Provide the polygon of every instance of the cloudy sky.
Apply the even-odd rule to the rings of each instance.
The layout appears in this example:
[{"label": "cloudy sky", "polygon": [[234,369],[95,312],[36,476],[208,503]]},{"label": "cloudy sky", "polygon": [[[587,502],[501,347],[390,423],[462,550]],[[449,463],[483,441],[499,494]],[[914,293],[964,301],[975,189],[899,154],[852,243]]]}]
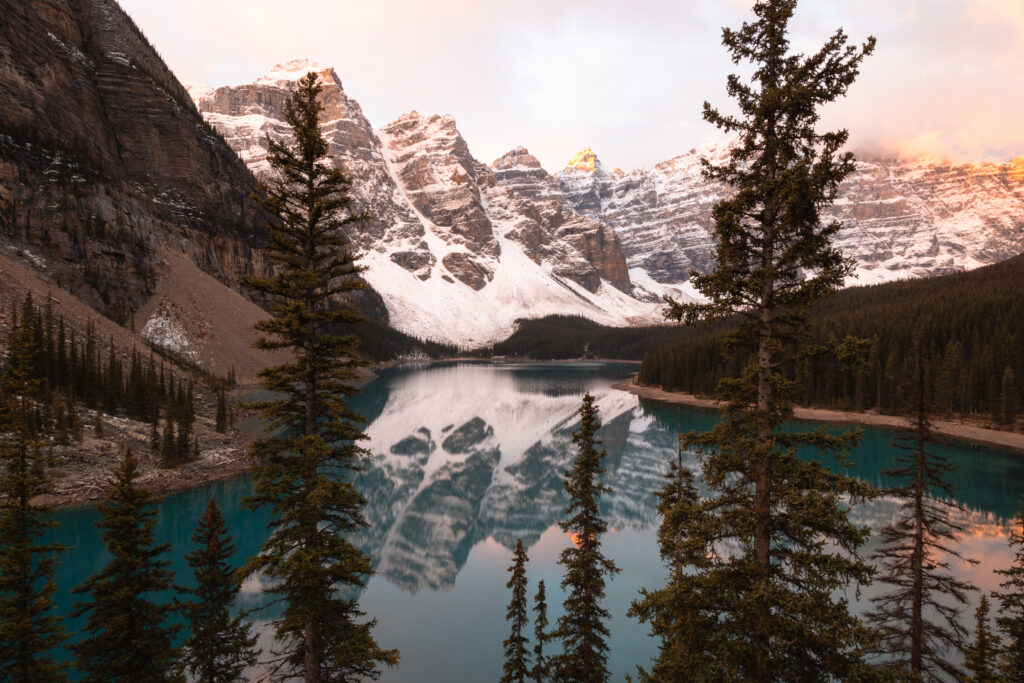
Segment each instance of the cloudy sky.
[{"label": "cloudy sky", "polygon": [[[720,137],[717,131],[700,119],[702,101],[727,106],[723,81],[734,68],[720,43],[721,26],[738,27],[750,14],[751,0],[308,0],[119,0],[178,76],[215,85],[250,83],[277,63],[304,56],[335,67],[348,94],[358,100],[373,126],[381,126],[405,112],[453,114],[475,157],[488,163],[516,145],[526,145],[549,171],[557,169],[582,147],[591,146],[606,165],[629,168],[649,166]],[[801,0],[791,32],[794,49],[811,52],[839,25],[857,42],[873,34],[879,45],[845,100],[828,107],[824,122],[850,128],[853,148],[862,153],[930,154],[958,160],[1003,160],[1024,154],[1024,0]]]}]

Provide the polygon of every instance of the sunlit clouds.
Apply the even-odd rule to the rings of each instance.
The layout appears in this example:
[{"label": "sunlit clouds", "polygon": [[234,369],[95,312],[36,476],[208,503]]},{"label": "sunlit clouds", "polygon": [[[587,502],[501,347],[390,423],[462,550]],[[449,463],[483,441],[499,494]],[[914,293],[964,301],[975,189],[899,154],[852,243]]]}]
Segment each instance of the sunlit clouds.
[{"label": "sunlit clouds", "polygon": [[[724,76],[735,70],[720,43],[720,27],[737,26],[750,15],[751,0],[636,1],[590,0],[495,2],[461,0],[434,2],[387,0],[200,1],[120,0],[178,76],[217,85],[251,82],[279,62],[304,56],[335,67],[348,93],[359,101],[372,124],[379,127],[410,110],[454,115],[474,154],[487,163],[519,144],[527,147],[549,171],[559,168],[581,149],[590,145],[605,165],[626,168],[649,166],[720,137],[718,132],[700,119],[703,100],[725,107]],[[794,49],[813,50],[839,25],[857,42],[875,34],[879,44],[847,98],[825,110],[825,124],[850,128],[852,147],[865,154],[933,155],[958,160],[1003,160],[1024,154],[1024,127],[1019,122],[1024,96],[1024,1],[1010,0],[802,0],[791,33]]]}]

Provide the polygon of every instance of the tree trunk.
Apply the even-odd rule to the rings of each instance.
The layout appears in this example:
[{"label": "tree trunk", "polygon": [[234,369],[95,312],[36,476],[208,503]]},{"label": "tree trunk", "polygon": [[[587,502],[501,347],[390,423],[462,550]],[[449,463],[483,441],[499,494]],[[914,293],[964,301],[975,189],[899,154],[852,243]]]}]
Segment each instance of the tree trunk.
[{"label": "tree trunk", "polygon": [[317,633],[313,619],[308,619],[304,627],[304,643],[305,647],[304,658],[304,679],[305,683],[320,683],[320,672],[321,656]]},{"label": "tree trunk", "polygon": [[[757,571],[756,584],[764,592],[770,579],[771,546],[771,517],[769,489],[772,426],[770,416],[772,401],[771,372],[772,368],[772,355],[770,345],[773,330],[771,302],[772,296],[772,282],[765,285],[758,352],[757,423],[757,442],[760,449],[756,465],[754,500],[755,525],[753,544]],[[766,683],[770,680],[766,660],[770,645],[769,620],[769,605],[762,599],[757,608],[753,634],[754,680]]]},{"label": "tree trunk", "polygon": [[912,558],[913,589],[912,595],[911,652],[911,672],[918,675],[922,672],[923,660],[923,619],[922,615],[923,589],[924,530],[925,523],[924,508],[925,484],[924,480],[925,460],[925,413],[923,361],[919,344],[918,350],[917,425],[917,476],[914,493],[914,544]]}]

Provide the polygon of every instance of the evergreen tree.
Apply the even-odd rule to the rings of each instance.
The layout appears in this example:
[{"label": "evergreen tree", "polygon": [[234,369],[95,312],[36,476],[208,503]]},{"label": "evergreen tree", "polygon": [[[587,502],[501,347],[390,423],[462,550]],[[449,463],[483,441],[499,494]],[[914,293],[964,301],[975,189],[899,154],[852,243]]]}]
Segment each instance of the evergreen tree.
[{"label": "evergreen tree", "polygon": [[46,531],[54,526],[47,508],[33,504],[33,498],[50,491],[38,440],[34,432],[34,416],[41,386],[32,366],[36,348],[29,320],[23,317],[12,332],[8,348],[9,359],[0,381],[0,680],[21,683],[66,680],[65,666],[52,661],[50,652],[64,641],[63,627],[54,610],[56,557],[63,549],[60,545],[40,543]]},{"label": "evergreen tree", "polygon": [[215,424],[215,428],[218,433],[224,433],[227,428],[227,409],[225,395],[224,391],[222,387],[218,387],[217,394],[217,402]]},{"label": "evergreen tree", "polygon": [[998,672],[998,665],[999,639],[991,630],[989,623],[989,615],[990,607],[987,595],[982,594],[979,606],[975,614],[977,624],[974,641],[965,648],[965,666],[971,674],[964,679],[965,683],[1001,683],[1005,680]]},{"label": "evergreen tree", "polygon": [[1008,569],[995,571],[1007,579],[1000,584],[1000,591],[996,594],[1000,603],[999,614],[996,619],[997,626],[1003,637],[1005,646],[1001,662],[1001,669],[1005,678],[1013,683],[1024,683],[1024,500],[1018,515],[1013,521],[1010,537],[1010,544],[1015,554],[1014,561]]},{"label": "evergreen tree", "polygon": [[231,683],[245,680],[243,673],[246,667],[253,665],[257,660],[256,636],[240,616],[232,617],[231,610],[240,589],[231,564],[235,547],[225,527],[225,520],[212,497],[191,539],[198,547],[185,557],[195,576],[195,587],[178,589],[195,599],[182,603],[181,610],[187,621],[189,635],[182,645],[179,657],[180,664],[194,680],[206,683]]},{"label": "evergreen tree", "polygon": [[174,431],[174,424],[168,409],[161,445],[160,456],[160,466],[166,468],[176,467],[179,463],[177,454],[177,441]]},{"label": "evergreen tree", "polygon": [[247,503],[251,509],[267,507],[272,511],[271,533],[259,554],[246,563],[246,574],[262,572],[274,585],[268,590],[284,607],[276,622],[278,650],[271,665],[273,679],[303,678],[307,683],[377,678],[382,665],[395,665],[398,652],[380,649],[371,633],[375,621],[362,621],[356,596],[373,570],[369,559],[346,538],[366,526],[361,509],[365,501],[344,476],[359,468],[365,450],[358,446],[361,418],[350,409],[348,399],[358,391],[355,368],[360,364],[355,337],[331,334],[338,324],[356,322],[362,318],[345,306],[334,306],[340,295],[363,287],[342,231],[363,219],[354,210],[343,175],[326,163],[328,147],[318,128],[321,86],[312,72],[300,80],[285,106],[284,117],[295,139],[289,146],[269,141],[268,161],[281,180],[266,193],[263,203],[277,218],[268,225],[269,239],[265,254],[277,270],[272,277],[248,279],[248,284],[272,299],[272,318],[258,323],[258,349],[290,349],[293,361],[261,370],[262,386],[278,397],[255,405],[266,421],[270,436],[251,444],[253,492]]},{"label": "evergreen tree", "polygon": [[[713,665],[706,659],[713,646],[707,639],[714,630],[712,622],[713,605],[700,603],[701,596],[693,591],[686,577],[686,570],[704,570],[710,566],[704,544],[684,535],[687,529],[701,523],[702,511],[692,473],[682,465],[682,447],[666,475],[666,485],[659,493],[658,510],[662,517],[658,535],[660,553],[669,570],[669,581],[665,588],[655,591],[641,590],[642,599],[634,602],[628,614],[651,625],[651,633],[660,639],[659,653],[650,672],[638,668],[638,676],[641,681],[686,680],[696,672],[708,670]],[[717,664],[724,670],[730,670],[724,661]],[[730,671],[728,678],[738,677],[735,671]]]},{"label": "evergreen tree", "polygon": [[534,599],[534,636],[536,643],[534,647],[534,665],[530,673],[531,679],[536,683],[543,683],[548,677],[548,661],[544,653],[544,646],[551,640],[551,635],[548,631],[548,621],[545,582],[541,579],[538,584],[538,589]]},{"label": "evergreen tree", "polygon": [[161,445],[162,443],[159,430],[159,413],[157,412],[150,421],[150,435],[149,433],[151,455],[158,456],[161,451]]},{"label": "evergreen tree", "polygon": [[1008,366],[1004,370],[1001,378],[1000,389],[1000,395],[998,405],[998,422],[1005,425],[1012,427],[1016,420],[1018,409],[1018,393],[1015,376],[1012,367]]},{"label": "evergreen tree", "polygon": [[917,410],[912,435],[898,438],[896,448],[905,453],[895,457],[896,467],[883,473],[906,482],[888,492],[903,500],[901,516],[882,531],[882,544],[873,555],[880,567],[878,579],[893,588],[871,600],[876,607],[867,616],[882,634],[877,649],[885,657],[884,666],[926,680],[941,680],[942,675],[958,677],[963,673],[951,658],[962,651],[967,633],[959,620],[959,611],[973,587],[949,573],[949,557],[974,564],[955,550],[962,528],[949,518],[960,507],[937,496],[940,492],[952,499],[952,489],[944,478],[952,469],[945,459],[927,449],[930,433],[926,402],[924,351],[919,343],[914,357],[918,378],[912,395]]},{"label": "evergreen tree", "polygon": [[606,578],[620,572],[614,562],[602,553],[600,536],[607,531],[607,523],[600,517],[599,498],[602,493],[611,493],[611,488],[600,483],[604,451],[596,448],[601,442],[595,436],[601,426],[593,396],[587,393],[579,410],[582,425],[571,436],[579,451],[565,477],[564,486],[571,499],[564,512],[569,518],[559,523],[562,529],[569,534],[574,544],[562,551],[559,563],[566,569],[561,586],[570,592],[563,603],[564,611],[552,636],[562,641],[562,652],[550,660],[551,676],[554,681],[600,683],[608,680],[607,658],[609,630],[606,623],[611,614],[600,605],[605,595]]},{"label": "evergreen tree", "polygon": [[174,653],[172,642],[176,629],[166,624],[173,611],[171,604],[157,601],[153,594],[171,590],[173,578],[167,561],[161,558],[170,548],[169,544],[155,544],[156,499],[149,491],[134,484],[138,463],[128,448],[115,472],[107,498],[99,504],[100,521],[96,524],[111,559],[104,569],[72,592],[90,597],[88,601],[76,603],[72,617],[85,616],[85,638],[73,646],[82,680],[88,683],[123,683],[171,681],[176,679],[172,672]]},{"label": "evergreen tree", "polygon": [[850,614],[842,590],[869,581],[872,569],[857,555],[869,532],[850,523],[843,497],[855,503],[875,493],[873,487],[796,455],[801,447],[835,456],[842,465],[857,436],[782,432],[779,427],[790,415],[795,383],[782,374],[781,366],[807,350],[801,343],[810,304],[841,287],[853,267],[831,243],[841,224],[822,224],[819,211],[833,202],[841,181],[855,169],[852,154],[839,152],[849,137],[846,131],[816,132],[820,107],[845,94],[874,45],[873,37],[860,48],[848,45],[845,33],[838,29],[819,51],[808,55],[790,54],[787,33],[797,0],[759,0],[754,7],[755,19],[738,30],[723,29],[723,41],[735,62],[748,61],[753,68],[750,82],[730,75],[727,90],[736,101],[737,115],[723,113],[705,103],[704,119],[738,138],[724,164],[704,163],[704,178],[732,187],[734,193],[714,206],[716,263],[712,273],[692,275],[692,283],[708,300],[707,304],[682,305],[668,298],[666,317],[690,321],[734,317],[739,325],[726,335],[726,351],[749,348],[751,360],[737,377],[720,381],[718,391],[726,407],[721,421],[711,432],[687,434],[684,445],[697,450],[710,498],[705,504],[710,513],[687,527],[682,535],[708,548],[709,566],[681,580],[682,588],[698,604],[713,605],[707,636],[715,651],[703,660],[710,669],[692,676],[715,679],[734,675],[749,681],[849,679],[868,673],[861,653],[871,632]]},{"label": "evergreen tree", "polygon": [[504,662],[501,683],[526,683],[530,670],[527,646],[529,641],[525,633],[528,625],[527,602],[527,583],[525,565],[528,559],[520,538],[517,543],[513,556],[513,563],[508,569],[511,575],[506,586],[513,592],[506,614],[506,619],[511,625],[511,632],[508,638],[503,641],[504,649]]}]

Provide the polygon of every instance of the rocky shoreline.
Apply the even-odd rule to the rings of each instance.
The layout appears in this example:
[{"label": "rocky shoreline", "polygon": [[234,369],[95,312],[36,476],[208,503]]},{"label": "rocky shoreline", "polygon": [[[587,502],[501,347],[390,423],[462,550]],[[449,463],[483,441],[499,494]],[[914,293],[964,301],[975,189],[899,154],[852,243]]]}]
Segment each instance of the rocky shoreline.
[{"label": "rocky shoreline", "polygon": [[[935,435],[946,439],[965,441],[1024,453],[1024,433],[992,429],[974,424],[949,420],[932,420],[932,430]],[[880,414],[875,412],[853,412],[818,408],[794,407],[794,418],[800,420],[879,426],[898,429],[910,427],[906,417]],[[671,392],[655,387],[636,384],[634,375],[628,380],[611,385],[615,389],[631,393],[641,398],[711,410],[718,410],[718,402],[712,399],[679,392]]]}]

